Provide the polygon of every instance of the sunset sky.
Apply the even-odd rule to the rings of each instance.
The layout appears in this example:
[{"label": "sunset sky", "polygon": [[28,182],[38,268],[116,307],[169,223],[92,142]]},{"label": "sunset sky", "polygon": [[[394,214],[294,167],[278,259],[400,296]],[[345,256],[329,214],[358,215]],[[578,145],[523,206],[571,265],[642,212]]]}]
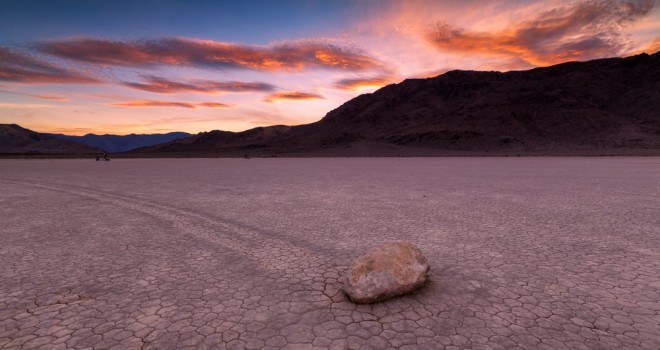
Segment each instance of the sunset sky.
[{"label": "sunset sky", "polygon": [[340,1],[185,1],[181,0],[113,1],[0,1],[0,123],[14,123],[36,131],[80,135],[88,133],[106,134],[151,133],[182,131],[194,133],[216,129],[238,131],[260,126],[280,124],[292,125],[313,122],[355,96],[404,79],[432,77],[453,69],[490,70],[519,70],[569,61],[657,52],[660,48],[660,0],[534,1],[530,0]]}]

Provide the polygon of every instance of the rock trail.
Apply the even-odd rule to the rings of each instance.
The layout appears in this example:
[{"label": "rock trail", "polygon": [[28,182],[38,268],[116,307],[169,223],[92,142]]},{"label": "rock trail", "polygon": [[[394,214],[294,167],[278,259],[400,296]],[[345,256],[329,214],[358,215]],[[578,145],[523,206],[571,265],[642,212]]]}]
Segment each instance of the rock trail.
[{"label": "rock trail", "polygon": [[[67,169],[79,163],[62,161],[53,166],[54,175],[36,172],[30,163],[12,161],[0,162],[0,219],[0,349],[114,349],[247,348],[424,349],[499,348],[596,349],[609,348],[652,349],[660,348],[660,249],[658,221],[651,214],[660,192],[648,175],[659,171],[658,164],[644,160],[599,160],[596,168],[583,168],[568,160],[517,160],[508,161],[516,177],[534,176],[534,181],[511,187],[493,166],[493,180],[475,176],[472,164],[456,160],[433,160],[445,167],[448,161],[463,176],[441,177],[431,161],[409,160],[420,176],[410,175],[401,167],[383,176],[378,167],[388,166],[385,160],[374,160],[361,168],[350,161],[328,160],[333,166],[325,169],[321,160],[298,160],[320,163],[318,172],[296,176],[313,187],[326,171],[340,172],[339,178],[359,173],[342,193],[323,186],[310,195],[284,191],[249,197],[250,201],[279,198],[264,204],[263,221],[225,210],[215,214],[216,204],[166,201],[160,194],[117,182],[98,190],[79,177],[64,181]],[[427,285],[416,293],[376,304],[357,305],[346,300],[338,280],[350,260],[378,243],[377,239],[413,239],[428,257],[432,267]],[[322,228],[355,210],[356,199],[362,205],[356,230],[335,234]],[[296,231],[294,219],[271,214],[289,210],[288,204],[297,201],[309,204],[299,211],[312,218],[312,209],[324,214],[315,222],[300,222]],[[558,166],[579,170],[573,186],[560,186],[561,170],[543,178],[545,166],[556,170]],[[256,186],[264,192],[283,185],[291,175],[274,165],[274,182]],[[473,182],[475,193],[491,187],[493,192],[476,202],[462,181]],[[594,174],[609,190],[601,193],[588,183]],[[416,185],[391,192],[403,177]],[[174,175],[164,175],[154,186],[171,181]],[[408,216],[413,229],[406,231],[402,220]],[[336,162],[350,162],[344,174]],[[572,213],[560,223],[556,213]],[[234,178],[232,185],[239,189],[244,180]],[[236,208],[248,207],[253,202],[236,202]],[[198,160],[196,164],[213,167],[209,160]],[[517,192],[521,186],[531,193],[526,197]],[[416,186],[429,189],[417,197]],[[530,163],[542,169],[529,172]],[[376,186],[370,177],[382,176]],[[388,207],[392,197],[402,199]],[[601,199],[595,205],[587,196]],[[389,226],[378,232],[378,223]]]}]

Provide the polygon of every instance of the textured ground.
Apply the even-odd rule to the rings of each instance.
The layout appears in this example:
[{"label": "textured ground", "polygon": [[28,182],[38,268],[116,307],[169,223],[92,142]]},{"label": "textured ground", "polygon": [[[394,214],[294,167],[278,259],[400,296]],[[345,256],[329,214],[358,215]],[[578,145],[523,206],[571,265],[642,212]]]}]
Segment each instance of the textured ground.
[{"label": "textured ground", "polygon": [[[391,159],[277,159],[115,160],[107,163],[90,160],[0,160],[0,348],[94,349],[243,348],[436,348],[659,349],[660,341],[660,158],[469,158]],[[338,278],[352,259],[386,239],[405,239],[417,243],[431,262],[430,283],[416,294],[374,305],[353,305],[339,290]]]}]

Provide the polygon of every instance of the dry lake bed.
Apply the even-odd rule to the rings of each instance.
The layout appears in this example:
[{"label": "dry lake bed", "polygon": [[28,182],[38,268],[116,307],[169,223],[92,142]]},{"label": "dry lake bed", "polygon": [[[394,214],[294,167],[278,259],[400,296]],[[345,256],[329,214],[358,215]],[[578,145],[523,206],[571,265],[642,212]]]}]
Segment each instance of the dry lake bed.
[{"label": "dry lake bed", "polygon": [[[408,349],[660,349],[660,158],[603,158],[383,158],[361,159],[119,159],[108,162],[89,160],[0,160],[0,348],[89,349],[259,348]],[[353,259],[385,240],[405,239],[418,245],[431,263],[430,282],[417,293],[377,304],[357,306],[346,299],[338,279]]]}]

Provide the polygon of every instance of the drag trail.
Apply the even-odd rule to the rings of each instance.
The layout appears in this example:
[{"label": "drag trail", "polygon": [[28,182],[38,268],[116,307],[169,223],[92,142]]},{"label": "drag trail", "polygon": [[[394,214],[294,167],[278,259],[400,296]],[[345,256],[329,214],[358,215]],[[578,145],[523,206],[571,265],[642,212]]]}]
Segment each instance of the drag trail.
[{"label": "drag trail", "polygon": [[265,231],[234,220],[223,219],[161,203],[150,201],[133,196],[89,188],[55,183],[11,179],[0,180],[0,184],[12,184],[37,188],[42,190],[58,192],[71,196],[85,197],[94,201],[109,203],[126,211],[138,212],[152,217],[157,220],[171,224],[174,229],[181,234],[195,236],[208,240],[210,244],[223,246],[221,249],[231,249],[261,268],[282,274],[281,278],[286,280],[293,279],[295,273],[319,273],[319,270],[311,271],[304,271],[308,268],[321,267],[325,270],[338,273],[346,267],[336,267],[329,258],[319,255],[318,249],[314,252],[304,247],[315,247],[314,243],[308,242],[303,238],[297,237],[294,245],[290,237],[271,231]]},{"label": "drag trail", "polygon": [[[99,164],[85,160],[32,161],[0,160],[0,348],[47,349],[302,348],[373,349],[396,348],[543,348],[600,349],[604,348],[655,349],[660,348],[660,224],[658,220],[660,163],[654,158],[459,158],[451,159],[283,159],[225,160],[221,159],[121,160]],[[340,290],[339,277],[352,258],[387,239],[406,239],[417,243],[431,262],[430,283],[414,294],[373,305],[353,305]]]}]

